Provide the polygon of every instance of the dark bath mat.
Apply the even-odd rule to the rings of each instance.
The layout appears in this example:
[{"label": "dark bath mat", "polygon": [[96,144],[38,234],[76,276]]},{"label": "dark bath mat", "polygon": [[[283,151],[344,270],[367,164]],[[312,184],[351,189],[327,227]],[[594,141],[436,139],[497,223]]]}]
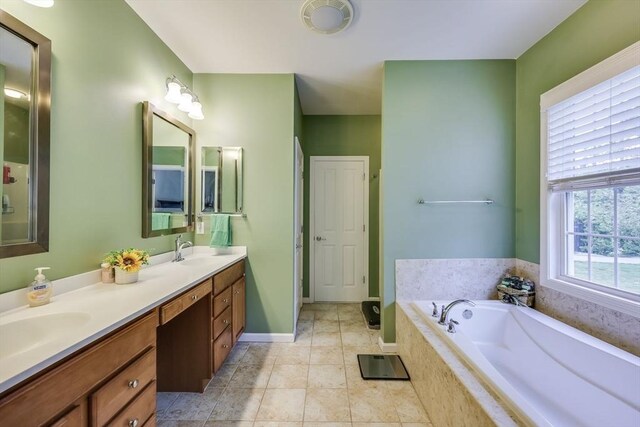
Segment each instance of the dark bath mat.
[{"label": "dark bath mat", "polygon": [[363,314],[365,318],[369,329],[380,329],[380,305],[379,301],[363,301],[361,305],[361,309]]},{"label": "dark bath mat", "polygon": [[358,354],[357,356],[361,375],[364,380],[410,380],[409,375],[404,365],[399,356],[395,355],[372,355]]}]

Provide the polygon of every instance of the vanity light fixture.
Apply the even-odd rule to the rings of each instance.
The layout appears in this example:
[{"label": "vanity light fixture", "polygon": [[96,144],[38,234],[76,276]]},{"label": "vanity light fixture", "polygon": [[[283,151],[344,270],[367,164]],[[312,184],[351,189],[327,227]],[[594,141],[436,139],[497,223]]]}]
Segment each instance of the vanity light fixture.
[{"label": "vanity light fixture", "polygon": [[178,104],[178,110],[188,113],[188,116],[193,119],[200,120],[204,119],[202,111],[202,106],[196,94],[195,94],[174,75],[166,79],[167,92],[164,99],[172,103]]},{"label": "vanity light fixture", "polygon": [[46,8],[51,8],[54,4],[54,0],[24,0],[25,2],[35,6]]}]

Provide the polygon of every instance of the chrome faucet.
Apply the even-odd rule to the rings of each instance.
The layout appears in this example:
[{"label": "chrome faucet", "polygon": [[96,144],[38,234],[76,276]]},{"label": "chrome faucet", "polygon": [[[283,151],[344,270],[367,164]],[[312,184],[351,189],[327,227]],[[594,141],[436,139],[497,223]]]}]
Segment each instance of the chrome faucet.
[{"label": "chrome faucet", "polygon": [[438,323],[442,325],[447,325],[449,312],[454,306],[458,304],[463,303],[473,306],[475,306],[475,303],[469,300],[465,299],[459,299],[452,302],[445,307],[444,306],[440,315],[440,318]]},{"label": "chrome faucet", "polygon": [[175,245],[174,258],[172,262],[179,262],[184,260],[184,259],[181,252],[184,248],[193,246],[193,243],[189,241],[182,242],[181,239],[181,235],[178,235],[175,241]]}]

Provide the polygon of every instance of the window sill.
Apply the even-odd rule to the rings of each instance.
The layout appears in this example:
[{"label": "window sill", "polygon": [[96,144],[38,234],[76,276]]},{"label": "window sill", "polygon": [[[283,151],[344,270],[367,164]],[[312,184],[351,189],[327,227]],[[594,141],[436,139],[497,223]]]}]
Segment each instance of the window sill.
[{"label": "window sill", "polygon": [[542,281],[542,285],[555,290],[599,305],[631,316],[635,318],[640,318],[640,301],[636,301],[605,293],[600,291],[561,280],[553,278],[554,279],[546,279]]}]

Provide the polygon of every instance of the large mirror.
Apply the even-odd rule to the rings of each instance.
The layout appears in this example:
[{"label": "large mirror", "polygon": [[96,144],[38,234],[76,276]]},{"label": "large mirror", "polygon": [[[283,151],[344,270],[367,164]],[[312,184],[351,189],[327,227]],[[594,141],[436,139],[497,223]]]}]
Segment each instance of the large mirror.
[{"label": "large mirror", "polygon": [[191,229],[193,222],[193,148],[195,144],[195,131],[146,101],[143,106],[143,228],[142,237],[150,237],[183,232]]},{"label": "large mirror", "polygon": [[202,213],[220,213],[237,214],[243,212],[242,176],[243,170],[242,147],[216,147],[208,146],[202,148],[201,154],[200,177],[200,205]]},{"label": "large mirror", "polygon": [[46,252],[49,245],[49,161],[51,41],[1,9],[0,11],[0,85],[3,89],[0,93],[0,163],[2,167],[2,184],[0,194],[2,213],[0,224],[0,258]]}]

